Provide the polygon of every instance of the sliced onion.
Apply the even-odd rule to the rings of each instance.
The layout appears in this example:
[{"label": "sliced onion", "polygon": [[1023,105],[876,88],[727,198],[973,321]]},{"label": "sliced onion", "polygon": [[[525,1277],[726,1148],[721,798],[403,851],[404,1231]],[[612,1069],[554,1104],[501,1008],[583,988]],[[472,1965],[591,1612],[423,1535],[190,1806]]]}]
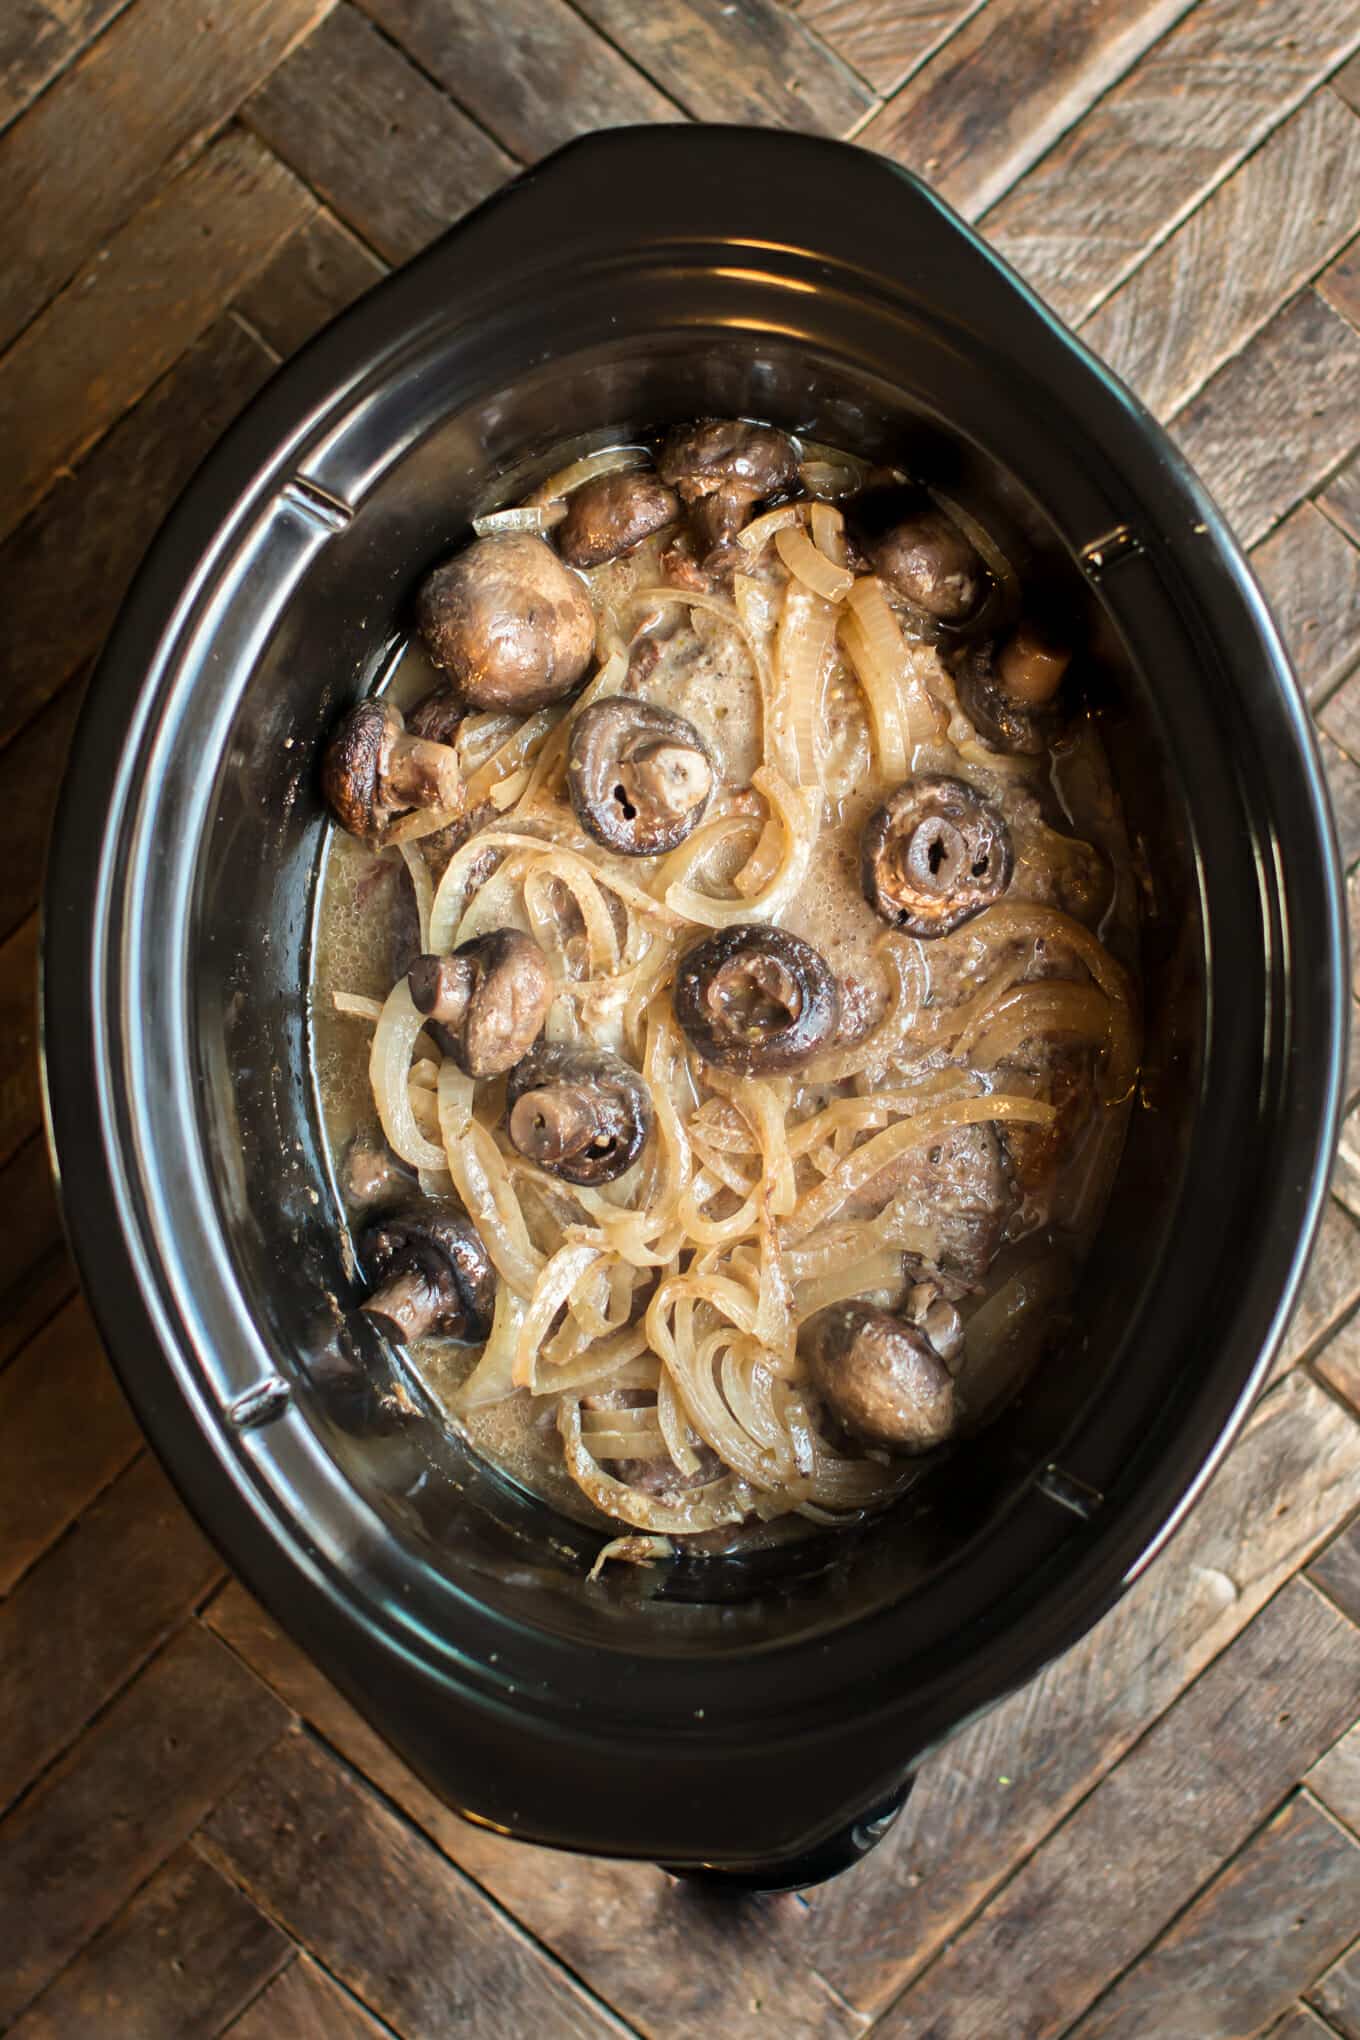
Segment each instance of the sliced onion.
[{"label": "sliced onion", "polygon": [[779,773],[764,765],[753,774],[753,784],[764,795],[785,831],[785,855],[767,887],[748,899],[717,900],[680,883],[669,887],[665,896],[667,906],[684,919],[715,929],[752,921],[768,921],[785,908],[798,891],[807,874],[817,831],[819,802],[817,794],[790,786]]},{"label": "sliced onion", "polygon": [[455,1404],[460,1410],[473,1410],[505,1400],[516,1391],[513,1368],[525,1306],[508,1285],[502,1284],[497,1288],[491,1333],[476,1366],[456,1393]]},{"label": "sliced onion", "polygon": [[842,602],[855,584],[855,576],[845,567],[835,565],[808,537],[799,526],[779,530],[775,537],[776,552],[791,575],[817,596],[834,603]]},{"label": "sliced onion", "polygon": [[425,1017],[413,1005],[406,978],[401,978],[392,989],[377,1021],[370,1055],[369,1074],[379,1118],[390,1148],[412,1168],[444,1169],[445,1151],[420,1131],[415,1118],[408,1080],[415,1042],[425,1027]]},{"label": "sliced onion", "polygon": [[659,1535],[635,1534],[612,1539],[602,1546],[587,1576],[587,1581],[593,1583],[599,1579],[606,1564],[612,1561],[646,1565],[664,1560],[674,1555],[674,1546],[669,1538]]},{"label": "sliced onion", "polygon": [[817,1312],[833,1304],[860,1297],[875,1290],[900,1288],[903,1280],[903,1259],[901,1251],[878,1249],[865,1256],[818,1278],[795,1285],[795,1305],[797,1321],[800,1325]]},{"label": "sliced onion", "polygon": [[946,719],[930,697],[914,667],[906,642],[879,580],[874,575],[859,576],[846,599],[848,615],[841,629],[869,706],[882,772],[891,783],[899,783],[909,768],[916,749],[942,739]]},{"label": "sliced onion", "polygon": [[381,1019],[384,1002],[361,995],[337,991],[332,993],[332,1004],[335,1011],[342,1015],[361,1018],[371,1022]]},{"label": "sliced onion", "polygon": [[428,866],[423,856],[406,843],[397,846],[411,880],[416,903],[422,951],[428,951],[431,911],[433,899],[433,885]]},{"label": "sliced onion", "polygon": [[737,544],[753,557],[761,551],[770,539],[794,526],[807,515],[807,505],[793,502],[781,505],[756,517],[737,534]]},{"label": "sliced onion", "polygon": [[644,449],[636,447],[609,448],[583,457],[551,475],[526,498],[526,505],[532,507],[553,504],[588,481],[610,473],[639,468],[647,463],[648,455]]},{"label": "sliced onion", "polygon": [[845,537],[843,513],[828,503],[819,501],[812,505],[810,516],[810,527],[813,543],[835,566],[843,568],[847,565],[847,549]]},{"label": "sliced onion", "polygon": [[566,505],[557,501],[541,505],[527,504],[484,514],[472,520],[473,532],[479,537],[506,532],[543,532],[560,522],[566,514]]},{"label": "sliced onion", "polygon": [[472,808],[488,797],[496,785],[527,764],[561,719],[561,709],[550,707],[538,711],[521,721],[496,749],[473,773],[467,781],[466,794],[468,806]]},{"label": "sliced onion", "polygon": [[666,1501],[646,1495],[605,1473],[594,1461],[582,1439],[580,1402],[564,1397],[558,1408],[558,1428],[562,1438],[566,1469],[581,1491],[606,1515],[659,1535],[686,1535],[740,1522],[749,1512],[751,1504],[747,1486],[730,1475]]},{"label": "sliced onion", "polygon": [[777,702],[775,715],[785,739],[781,750],[789,759],[798,784],[820,790],[825,783],[824,746],[826,723],[826,692],[836,635],[837,611],[833,604],[800,584],[790,583],[786,589],[776,643]]},{"label": "sliced onion", "polygon": [[559,1248],[541,1270],[522,1320],[514,1365],[514,1378],[517,1386],[526,1386],[531,1377],[533,1361],[556,1314],[582,1276],[600,1257],[601,1248],[591,1243],[572,1241]]}]

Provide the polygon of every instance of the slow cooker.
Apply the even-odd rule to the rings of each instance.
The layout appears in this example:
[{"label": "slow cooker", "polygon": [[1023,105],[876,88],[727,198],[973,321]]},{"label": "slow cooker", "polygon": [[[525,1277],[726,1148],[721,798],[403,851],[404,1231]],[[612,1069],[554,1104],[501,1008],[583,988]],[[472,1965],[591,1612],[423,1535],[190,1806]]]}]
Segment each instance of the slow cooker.
[{"label": "slow cooker", "polygon": [[[49,865],[43,963],[46,1094],[68,1228],[99,1327],[137,1414],[191,1509],[253,1592],[427,1783],[471,1819],[542,1844],[637,1857],[764,1887],[813,1881],[873,1845],[929,1748],[1073,1642],[1137,1576],[1196,1497],[1253,1401],[1292,1303],[1322,1202],[1337,1119],[1344,1005],[1343,922],[1328,810],[1304,708],[1269,614],[1226,525],[1153,419],[928,189],[886,162],[837,142],[679,125],[590,136],[525,175],[329,328],[275,378],[193,479],[143,566],[96,673],[71,757]],[[384,1342],[358,1322],[309,1057],[309,956],[326,834],[314,763],[326,727],[391,661],[416,583],[484,508],[514,499],[563,457],[675,419],[714,414],[758,417],[999,503],[1038,563],[1085,606],[1104,730],[1131,830],[1141,890],[1145,1069],[1107,1222],[1081,1279],[1065,1344],[996,1423],[875,1523],[759,1555],[586,1577],[599,1536],[556,1517],[465,1451]]]}]

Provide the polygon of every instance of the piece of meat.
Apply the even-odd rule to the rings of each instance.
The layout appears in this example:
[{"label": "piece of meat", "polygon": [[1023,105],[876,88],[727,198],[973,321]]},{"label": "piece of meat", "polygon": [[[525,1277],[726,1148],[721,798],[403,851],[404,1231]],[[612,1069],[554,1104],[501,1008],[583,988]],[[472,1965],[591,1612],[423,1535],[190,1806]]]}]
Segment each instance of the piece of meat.
[{"label": "piece of meat", "polygon": [[991,1125],[983,1123],[962,1126],[922,1147],[910,1149],[876,1177],[844,1208],[847,1218],[868,1218],[882,1213],[884,1245],[902,1245],[909,1267],[934,1281],[945,1296],[954,1299],[979,1287],[999,1249],[1017,1200],[1006,1151]]},{"label": "piece of meat", "polygon": [[[696,1474],[682,1475],[668,1458],[656,1460],[630,1459],[601,1461],[616,1479],[644,1494],[657,1498],[675,1496],[705,1486],[722,1472],[722,1463],[707,1445],[692,1441],[699,1463]],[[654,1397],[646,1390],[623,1389],[602,1391],[582,1398],[581,1409],[600,1411],[644,1408],[653,1405]]]}]

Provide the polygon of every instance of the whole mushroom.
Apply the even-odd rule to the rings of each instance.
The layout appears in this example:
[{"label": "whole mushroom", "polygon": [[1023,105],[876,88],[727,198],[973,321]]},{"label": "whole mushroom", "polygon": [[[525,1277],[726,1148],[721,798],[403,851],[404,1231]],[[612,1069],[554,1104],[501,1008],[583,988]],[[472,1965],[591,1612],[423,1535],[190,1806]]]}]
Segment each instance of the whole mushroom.
[{"label": "whole mushroom", "polygon": [[811,1384],[844,1428],[867,1443],[905,1456],[925,1452],[944,1442],[957,1427],[961,1413],[952,1374],[921,1326],[870,1304],[854,1301],[830,1306],[809,1319],[799,1336],[799,1347]]},{"label": "whole mushroom", "polygon": [[526,713],[544,707],[568,693],[583,679],[595,647],[595,617],[586,590],[540,536],[512,531],[479,538],[428,576],[418,595],[418,618],[421,634],[434,663],[449,674],[458,698],[465,707]]},{"label": "whole mushroom", "polygon": [[1050,741],[1058,693],[1071,658],[1070,648],[1049,627],[1032,618],[1022,620],[999,647],[988,641],[971,647],[958,666],[956,681],[960,703],[984,740],[994,749],[1017,755],[1040,755]]},{"label": "whole mushroom", "polygon": [[447,745],[454,744],[466,712],[448,686],[440,686],[431,690],[406,712],[405,722],[408,733],[435,742]]},{"label": "whole mushroom", "polygon": [[490,1333],[495,1301],[495,1275],[486,1249],[466,1213],[459,1208],[432,1204],[420,1205],[368,1228],[359,1241],[360,1258],[375,1287],[361,1309],[392,1337],[405,1343],[433,1335],[469,1345],[483,1343]]},{"label": "whole mushroom", "polygon": [[478,1079],[506,1072],[529,1051],[545,1024],[554,993],[550,965],[537,943],[521,931],[505,928],[475,937],[445,955],[422,954],[409,966],[408,983],[413,1005],[440,1029],[441,1044],[465,1074]]},{"label": "whole mushroom", "polygon": [[693,724],[678,714],[630,696],[613,696],[592,703],[575,718],[568,744],[567,781],[572,804],[582,828],[603,846],[630,857],[654,855],[674,848],[689,836],[706,810],[716,779],[710,752]]},{"label": "whole mushroom", "polygon": [[592,1186],[616,1180],[635,1162],[652,1127],[653,1111],[650,1096],[640,1074],[611,1052],[540,1043],[510,1073],[507,1084],[508,1136],[515,1150],[551,1174],[578,1185]]},{"label": "whole mushroom", "polygon": [[568,498],[566,515],[554,533],[561,555],[573,568],[590,569],[632,551],[649,537],[673,524],[681,514],[678,496],[651,471],[626,470],[595,477],[574,490]]},{"label": "whole mushroom", "polygon": [[770,427],[737,420],[712,420],[675,428],[668,434],[656,462],[662,479],[690,504],[724,489],[749,503],[794,487],[799,477],[794,445],[786,435]]},{"label": "whole mushroom", "polygon": [[392,703],[369,696],[346,713],[331,732],[321,763],[322,791],[338,822],[350,833],[375,846],[382,844],[395,820],[412,809],[437,808],[460,812],[463,804],[463,784],[457,754],[450,746],[407,733],[401,712]]},{"label": "whole mushroom", "polygon": [[989,581],[981,558],[961,529],[920,490],[907,485],[889,483],[868,489],[848,508],[847,521],[852,540],[874,571],[912,605],[943,624],[957,625],[967,621],[980,607]]},{"label": "whole mushroom", "polygon": [[861,883],[866,900],[883,919],[921,939],[947,934],[1002,896],[1009,884],[1014,864],[1010,834],[1002,814],[963,781],[948,775],[922,775],[902,784],[869,817],[861,837]]},{"label": "whole mushroom", "polygon": [[677,966],[673,1001],[676,1020],[699,1055],[717,1067],[746,1074],[776,1073],[800,1067],[825,1045],[838,1026],[840,1007],[837,980],[824,958],[811,945],[786,931],[760,924],[740,924],[717,932],[686,952]]}]

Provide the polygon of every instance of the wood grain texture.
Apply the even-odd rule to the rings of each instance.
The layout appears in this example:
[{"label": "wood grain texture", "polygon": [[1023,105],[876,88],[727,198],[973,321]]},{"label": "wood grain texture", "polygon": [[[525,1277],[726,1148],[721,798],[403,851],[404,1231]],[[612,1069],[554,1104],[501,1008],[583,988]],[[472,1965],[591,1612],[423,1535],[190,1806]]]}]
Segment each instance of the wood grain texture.
[{"label": "wood grain texture", "polygon": [[1326,2024],[1306,2005],[1298,2005],[1270,2030],[1268,2040],[1337,2040],[1336,2029]]},{"label": "wood grain texture", "polygon": [[37,916],[33,916],[0,945],[0,1038],[6,1046],[0,1065],[0,1164],[6,1163],[20,1145],[37,1131],[40,1115],[37,1057]]},{"label": "wood grain texture", "polygon": [[881,96],[890,93],[982,4],[984,0],[801,0],[798,17],[816,30]]},{"label": "wood grain texture", "polygon": [[[1360,766],[1325,732],[1320,737],[1318,746],[1336,827],[1339,852],[1344,866],[1348,871],[1360,856]],[[1360,1208],[1352,1201],[1350,1207],[1360,1215]]]},{"label": "wood grain texture", "polygon": [[977,12],[866,126],[859,139],[924,176],[968,219],[982,215],[1129,65],[1188,10],[1191,0],[1052,0],[1040,9],[1027,0],[995,0]]},{"label": "wood grain texture", "polygon": [[583,132],[639,122],[671,121],[679,117],[678,107],[588,26],[566,0],[497,0],[495,37],[487,38],[485,11],[479,0],[360,0],[365,10],[513,155],[529,163]]},{"label": "wood grain texture", "polygon": [[0,533],[8,532],[50,483],[56,470],[74,460],[164,374],[314,208],[306,189],[250,135],[227,133],[122,229],[51,303],[0,361],[0,438],[10,450],[0,487]]},{"label": "wood grain texture", "polygon": [[1026,2040],[1050,2040],[1084,2012],[1114,1972],[1137,1957],[1290,1788],[1295,1778],[1349,1725],[1360,1680],[1360,1634],[1302,1581],[1291,1581],[1236,1642],[1182,1697],[894,2007],[881,2026],[883,2035],[932,2040],[1002,2032],[1017,2000],[1024,2005]]},{"label": "wood grain texture", "polygon": [[1317,719],[1321,727],[1353,758],[1360,758],[1360,673],[1357,673],[1334,692],[1318,713]]},{"label": "wood grain texture", "polygon": [[1353,543],[1360,545],[1360,454],[1348,460],[1318,496],[1319,506],[1328,517]]},{"label": "wood grain texture", "polygon": [[386,266],[325,210],[319,210],[280,250],[268,267],[244,289],[235,306],[256,332],[282,359],[291,355],[333,317],[354,302],[386,273]]},{"label": "wood grain texture", "polygon": [[0,868],[5,874],[5,884],[0,896],[0,941],[38,906],[50,826],[87,674],[82,674],[51,701],[11,744],[0,750]]},{"label": "wood grain texture", "polygon": [[294,1961],[227,2030],[231,2040],[380,2040],[390,2030],[380,2026],[360,2005],[303,1955]]},{"label": "wood grain texture", "polygon": [[[1354,1108],[1343,1117],[1332,1180],[1333,1193],[1355,1217],[1360,1218],[1360,1108]],[[1329,753],[1342,756],[1330,739],[1323,737],[1320,746],[1326,766]]]},{"label": "wood grain texture", "polygon": [[0,13],[0,128],[4,128],[47,86],[78,51],[128,4],[128,0],[39,0],[12,0]]},{"label": "wood grain texture", "polygon": [[222,1576],[222,1563],[197,1531],[157,1464],[143,1453],[43,1559],[32,1567],[0,1609],[0,1716],[6,1727],[0,1742],[0,1807],[9,1802],[75,1735],[116,1690],[126,1682]]},{"label": "wood grain texture", "polygon": [[1294,1372],[1265,1398],[1196,1510],[1132,1591],[1075,1647],[1025,1688],[947,1742],[925,1765],[898,1825],[864,1865],[811,1894],[808,1951],[820,1972],[857,2006],[876,2012],[905,1984],[1001,1881],[1118,1762],[1135,1742],[1349,1513],[1360,1494],[1360,1429],[1305,1376]]},{"label": "wood grain texture", "polygon": [[25,1930],[0,1973],[0,2019],[10,2019],[32,1999],[190,1833],[240,1770],[277,1737],[287,1716],[277,1700],[202,1629],[191,1624],[150,1664],[64,1759],[0,1825],[0,1918],[25,1920]]},{"label": "wood grain texture", "polygon": [[1356,1520],[1329,1542],[1313,1561],[1308,1570],[1308,1577],[1335,1602],[1350,1621],[1360,1627],[1360,1520]]},{"label": "wood grain texture", "polygon": [[580,12],[695,118],[784,127],[841,136],[850,133],[874,104],[873,96],[850,70],[805,32],[796,16],[775,0],[652,0],[642,9],[631,0],[575,0]]},{"label": "wood grain texture", "polygon": [[472,206],[502,184],[515,167],[510,158],[344,1],[249,103],[244,119],[374,248],[390,261],[401,261],[420,251]]},{"label": "wood grain texture", "polygon": [[1337,73],[1331,81],[1331,88],[1353,109],[1360,113],[1360,54],[1351,58]]},{"label": "wood grain texture", "polygon": [[76,1288],[75,1270],[65,1246],[45,1141],[36,1135],[25,1143],[0,1172],[0,1209],[6,1216],[0,1231],[0,1367],[14,1356]]},{"label": "wood grain texture", "polygon": [[1352,243],[1324,273],[1318,280],[1319,293],[1352,325],[1360,329],[1360,241]]},{"label": "wood grain texture", "polygon": [[1082,328],[1082,336],[1161,418],[1172,415],[1281,307],[1360,226],[1360,118],[1325,90],[1314,95],[1152,255]]},{"label": "wood grain texture", "polygon": [[205,1620],[279,1696],[419,1826],[448,1857],[518,1918],[578,1976],[653,2040],[685,2040],[705,2030],[721,2032],[725,2040],[767,2040],[776,2007],[781,2040],[816,2040],[857,2033],[864,2023],[812,1972],[804,1942],[806,1911],[791,1897],[748,1906],[712,1901],[692,1886],[678,1885],[653,1866],[573,1857],[569,1876],[557,1854],[507,1840],[469,1825],[437,1800],[235,1582],[212,1600]]},{"label": "wood grain texture", "polygon": [[1292,0],[1201,0],[985,218],[987,235],[1065,318],[1078,320],[1093,309],[1178,222],[1306,98],[1360,37],[1353,0],[1313,0],[1303,9]]},{"label": "wood grain texture", "polygon": [[[291,1943],[230,1884],[187,1847],[177,1852],[48,1988],[11,2030],[12,2040],[105,2040],[121,2035],[138,2040],[185,2040],[189,2035],[215,2034],[258,1994],[292,1954]],[[282,2040],[289,2028],[276,2026],[274,2040]]]},{"label": "wood grain texture", "polygon": [[1353,1835],[1360,1839],[1360,1721],[1308,1771],[1305,1781],[1308,1788]]},{"label": "wood grain texture", "polygon": [[1334,1966],[1309,1992],[1310,2001],[1344,2040],[1360,2040],[1360,1944]]},{"label": "wood grain texture", "polygon": [[196,1845],[314,1952],[370,2009],[404,2032],[438,2032],[473,2023],[484,2040],[518,2040],[533,2030],[586,2040],[624,2030],[423,1839],[300,1733],[284,1737],[209,1816]]},{"label": "wood grain texture", "polygon": [[1071,2040],[1145,2040],[1145,2036],[1179,2028],[1201,2040],[1233,2040],[1279,2014],[1349,1945],[1360,1919],[1360,1844],[1303,1796],[1296,1792],[1271,1822],[1244,1847],[1175,1924],[1071,2032]]},{"label": "wood grain texture", "polygon": [[1316,1373],[1360,1415],[1360,1314],[1348,1320],[1323,1347],[1313,1362]]},{"label": "wood grain texture", "polygon": [[1348,452],[1354,438],[1360,382],[1360,336],[1310,289],[1293,300],[1172,419],[1171,433],[1229,519],[1241,541],[1250,546],[1326,476]]},{"label": "wood grain texture", "polygon": [[0,139],[0,188],[26,224],[0,271],[0,347],[8,343],[107,237],[132,217],[166,174],[191,156],[326,11],[332,0],[232,0],[232,5],[187,11],[180,0],[136,0],[16,127]]},{"label": "wood grain texture", "polygon": [[1282,1365],[1291,1367],[1317,1349],[1360,1299],[1360,1234],[1347,1212],[1331,1198],[1327,1201],[1298,1302],[1282,1343]]},{"label": "wood grain texture", "polygon": [[0,1592],[8,1592],[30,1565],[52,1544],[74,1517],[122,1471],[137,1451],[141,1439],[105,1358],[87,1308],[79,1297],[68,1303],[0,1377]]},{"label": "wood grain texture", "polygon": [[1360,642],[1356,634],[1356,618],[1360,611],[1360,550],[1311,502],[1304,502],[1252,551],[1251,564],[1284,635],[1293,664],[1310,703],[1318,704],[1360,657]]}]

